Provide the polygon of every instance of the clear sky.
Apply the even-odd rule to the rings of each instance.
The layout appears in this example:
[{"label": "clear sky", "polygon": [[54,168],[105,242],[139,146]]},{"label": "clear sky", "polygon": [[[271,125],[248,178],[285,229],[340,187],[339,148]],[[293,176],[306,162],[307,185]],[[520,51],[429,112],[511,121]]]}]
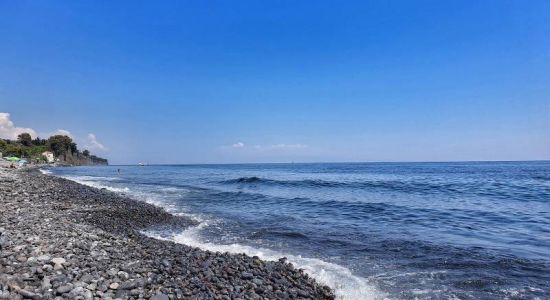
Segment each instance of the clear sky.
[{"label": "clear sky", "polygon": [[0,112],[5,112],[0,132],[6,135],[24,126],[43,136],[61,129],[69,131],[81,148],[85,146],[114,163],[221,163],[244,162],[377,161],[508,160],[550,159],[550,1],[183,1],[0,1]]}]

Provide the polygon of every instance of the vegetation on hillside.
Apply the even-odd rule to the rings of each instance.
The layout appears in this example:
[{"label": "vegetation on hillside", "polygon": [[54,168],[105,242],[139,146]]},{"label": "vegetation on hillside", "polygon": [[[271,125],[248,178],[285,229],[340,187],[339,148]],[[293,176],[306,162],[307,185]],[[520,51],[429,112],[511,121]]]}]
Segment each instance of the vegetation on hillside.
[{"label": "vegetation on hillside", "polygon": [[56,135],[52,136],[47,139],[42,139],[38,137],[33,140],[29,133],[23,133],[18,136],[17,140],[0,139],[0,152],[4,157],[11,156],[15,156],[29,160],[43,162],[47,160],[42,154],[47,151],[52,152],[57,159],[61,157],[69,152],[73,155],[80,156],[80,155],[91,158],[93,160],[104,160],[91,154],[88,150],[80,151],[77,146],[69,136],[63,135]]}]

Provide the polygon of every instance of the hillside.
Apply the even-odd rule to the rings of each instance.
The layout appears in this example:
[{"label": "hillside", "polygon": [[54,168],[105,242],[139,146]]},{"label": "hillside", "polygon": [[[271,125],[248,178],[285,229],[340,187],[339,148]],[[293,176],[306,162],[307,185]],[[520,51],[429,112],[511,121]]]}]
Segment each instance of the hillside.
[{"label": "hillside", "polygon": [[108,160],[91,154],[88,150],[80,151],[77,146],[69,136],[61,135],[56,135],[52,136],[47,139],[42,139],[38,137],[33,140],[28,132],[19,135],[17,140],[0,139],[0,156],[7,157],[14,156],[25,159],[29,162],[36,163],[56,163],[66,165],[108,165]]}]

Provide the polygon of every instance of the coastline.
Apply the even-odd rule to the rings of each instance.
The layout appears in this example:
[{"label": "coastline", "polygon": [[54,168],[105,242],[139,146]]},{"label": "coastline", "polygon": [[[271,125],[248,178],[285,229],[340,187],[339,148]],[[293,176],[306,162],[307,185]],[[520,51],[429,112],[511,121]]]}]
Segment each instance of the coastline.
[{"label": "coastline", "polygon": [[256,257],[207,251],[168,241],[151,238],[139,232],[145,229],[164,227],[174,229],[183,229],[196,224],[185,217],[172,215],[158,207],[122,196],[115,193],[86,186],[65,179],[40,174],[37,170],[0,170],[0,299],[52,299],[59,296],[69,299],[116,299],[322,299],[334,299],[334,293],[330,288],[320,285],[302,271],[295,268],[283,259],[277,262],[263,261]]}]

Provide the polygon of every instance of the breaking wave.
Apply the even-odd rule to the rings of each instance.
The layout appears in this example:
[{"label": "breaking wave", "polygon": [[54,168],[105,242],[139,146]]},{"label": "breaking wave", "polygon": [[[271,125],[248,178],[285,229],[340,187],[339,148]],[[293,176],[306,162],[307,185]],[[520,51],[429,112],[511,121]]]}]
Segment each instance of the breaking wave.
[{"label": "breaking wave", "polygon": [[[467,181],[463,182],[457,181],[453,182],[449,181],[442,182],[419,180],[412,180],[386,179],[359,181],[334,181],[319,179],[285,180],[263,178],[255,176],[241,177],[234,179],[224,180],[218,183],[225,185],[254,186],[271,186],[301,188],[328,188],[359,189],[386,192],[398,192],[425,195],[435,194],[456,195],[489,196],[502,199],[527,198],[532,198],[532,189],[536,190],[539,194],[543,194],[550,198],[550,191],[548,188],[548,182],[538,179],[532,179],[530,183],[522,182],[514,185],[509,183],[505,184],[499,182],[483,183],[472,181]],[[530,189],[526,189],[527,183]]]},{"label": "breaking wave", "polygon": [[310,258],[299,255],[291,255],[268,249],[254,247],[237,243],[227,244],[218,244],[201,240],[200,232],[204,229],[209,226],[209,222],[203,222],[197,226],[189,228],[180,233],[169,235],[157,232],[145,231],[143,233],[151,237],[172,241],[194,247],[215,252],[226,252],[234,254],[239,254],[243,253],[249,256],[258,256],[260,259],[268,261],[276,261],[285,256],[295,267],[302,269],[320,283],[328,286],[334,289],[338,299],[347,300],[366,299],[387,299],[385,294],[377,289],[368,279],[353,275],[348,268],[316,258]]}]

